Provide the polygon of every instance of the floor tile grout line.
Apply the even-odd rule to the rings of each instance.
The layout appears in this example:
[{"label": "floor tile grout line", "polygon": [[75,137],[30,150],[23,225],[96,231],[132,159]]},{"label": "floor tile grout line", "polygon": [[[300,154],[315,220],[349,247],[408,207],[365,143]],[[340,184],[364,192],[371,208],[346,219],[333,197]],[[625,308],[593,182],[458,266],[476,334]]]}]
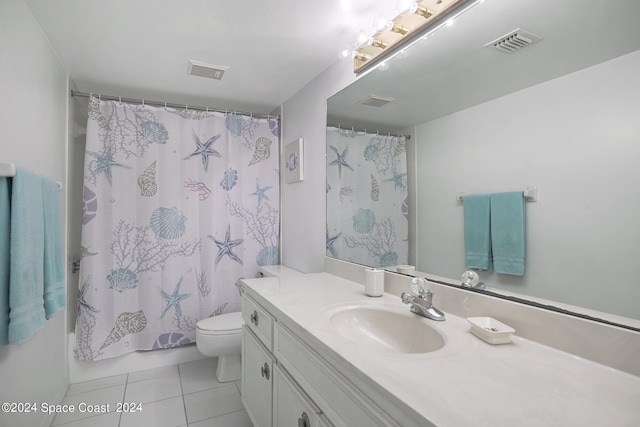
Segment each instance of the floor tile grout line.
[{"label": "floor tile grout line", "polygon": [[184,389],[182,382],[182,374],[180,368],[180,364],[176,364],[176,368],[178,372],[179,381],[180,385],[182,401],[185,420],[187,427],[189,423],[188,416],[185,399],[184,396],[185,396]]},{"label": "floor tile grout line", "polygon": [[[125,384],[124,391],[122,397],[122,402],[124,403],[128,385],[129,383],[129,377],[130,373],[126,373]],[[122,413],[120,413],[118,419],[118,427],[121,427],[122,421]]]}]

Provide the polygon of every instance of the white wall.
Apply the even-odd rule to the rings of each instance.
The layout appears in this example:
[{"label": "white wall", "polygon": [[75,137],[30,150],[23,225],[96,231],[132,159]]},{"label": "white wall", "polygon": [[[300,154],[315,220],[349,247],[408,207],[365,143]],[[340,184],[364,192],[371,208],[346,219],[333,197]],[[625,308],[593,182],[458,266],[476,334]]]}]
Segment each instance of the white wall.
[{"label": "white wall", "polygon": [[[66,186],[67,96],[68,76],[23,0],[1,0],[0,5],[0,92],[4,96],[0,105],[0,162],[9,162],[62,183]],[[68,384],[67,377],[65,321],[67,312],[60,312],[52,319],[45,322],[45,326],[25,343],[0,347],[0,402],[15,402],[58,403],[64,395]],[[0,426],[48,426],[52,418],[39,412],[32,414],[8,414],[0,412]],[[61,192],[62,218],[66,219],[66,188]]]},{"label": "white wall", "polygon": [[420,270],[458,279],[464,270],[463,206],[455,200],[459,193],[481,193],[520,190],[535,184],[539,191],[539,202],[526,204],[527,223],[526,274],[522,277],[481,273],[491,286],[634,318],[640,318],[640,288],[635,278],[637,261],[640,257],[638,216],[640,199],[637,187],[640,180],[640,55],[639,51],[418,126],[418,188],[420,195],[418,209],[418,266]]},{"label": "white wall", "polygon": [[[331,96],[355,80],[351,62],[338,60],[282,105],[282,141],[283,147],[300,137],[304,138],[304,181],[291,184],[282,184],[281,196],[282,210],[282,263],[299,271],[306,273],[323,271],[326,246],[326,100]],[[284,159],[281,159],[281,171],[284,171]]]}]

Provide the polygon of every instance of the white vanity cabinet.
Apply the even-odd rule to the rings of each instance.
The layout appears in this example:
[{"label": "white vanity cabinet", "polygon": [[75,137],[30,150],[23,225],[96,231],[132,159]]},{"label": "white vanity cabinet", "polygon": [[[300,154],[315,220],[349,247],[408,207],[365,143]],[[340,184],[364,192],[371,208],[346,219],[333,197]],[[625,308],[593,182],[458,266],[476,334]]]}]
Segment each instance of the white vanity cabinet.
[{"label": "white vanity cabinet", "polygon": [[243,317],[245,322],[242,333],[242,401],[255,427],[287,426],[310,427],[329,427],[333,425],[293,379],[277,361],[272,353],[272,339],[274,318],[265,310],[244,294],[243,299]]},{"label": "white vanity cabinet", "polygon": [[287,327],[286,322],[280,321],[267,310],[258,304],[245,292],[243,296],[243,317],[245,321],[242,336],[242,401],[255,427],[289,427],[328,427],[373,426],[396,427],[400,426],[367,396],[344,377],[307,344]]}]

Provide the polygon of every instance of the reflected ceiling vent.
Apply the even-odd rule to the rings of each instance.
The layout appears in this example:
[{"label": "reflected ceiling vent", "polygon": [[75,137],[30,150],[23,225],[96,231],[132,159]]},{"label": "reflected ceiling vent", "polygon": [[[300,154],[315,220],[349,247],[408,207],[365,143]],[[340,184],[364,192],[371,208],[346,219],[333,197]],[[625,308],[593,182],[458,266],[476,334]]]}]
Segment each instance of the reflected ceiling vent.
[{"label": "reflected ceiling vent", "polygon": [[375,107],[381,107],[391,102],[395,101],[395,99],[393,98],[383,97],[375,95],[371,95],[371,96],[365,99],[358,102],[358,104],[370,106]]},{"label": "reflected ceiling vent", "polygon": [[207,78],[218,80],[221,80],[224,74],[228,67],[221,66],[209,64],[193,60],[192,59],[189,63],[188,75],[190,75]]},{"label": "reflected ceiling vent", "polygon": [[520,29],[517,29],[485,45],[485,47],[501,51],[501,52],[510,53],[514,52],[539,41],[543,39],[542,38],[528,31]]}]

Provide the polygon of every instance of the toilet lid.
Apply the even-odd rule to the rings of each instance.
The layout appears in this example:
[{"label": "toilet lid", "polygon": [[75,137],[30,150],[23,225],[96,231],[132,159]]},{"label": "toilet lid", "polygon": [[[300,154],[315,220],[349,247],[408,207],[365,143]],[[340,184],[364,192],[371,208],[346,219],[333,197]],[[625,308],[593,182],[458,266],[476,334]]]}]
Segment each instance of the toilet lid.
[{"label": "toilet lid", "polygon": [[240,312],[234,312],[211,317],[198,321],[196,326],[200,331],[201,333],[214,335],[217,334],[224,334],[239,333],[243,324],[242,313]]}]

